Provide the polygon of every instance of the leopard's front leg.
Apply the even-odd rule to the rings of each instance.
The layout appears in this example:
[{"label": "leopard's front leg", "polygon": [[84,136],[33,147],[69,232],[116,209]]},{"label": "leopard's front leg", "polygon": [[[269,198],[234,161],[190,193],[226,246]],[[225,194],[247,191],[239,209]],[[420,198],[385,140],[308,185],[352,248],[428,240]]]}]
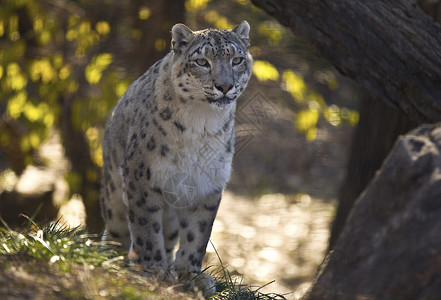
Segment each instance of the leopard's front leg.
[{"label": "leopard's front leg", "polygon": [[208,274],[200,274],[203,259],[205,254],[208,241],[210,237],[213,224],[219,205],[221,197],[221,193],[216,193],[207,197],[196,205],[183,208],[177,210],[179,225],[180,244],[179,249],[176,254],[176,258],[174,263],[173,268],[183,280],[188,280],[188,287],[197,286],[206,294],[211,294],[215,292],[215,283],[212,277]]},{"label": "leopard's front leg", "polygon": [[124,201],[127,207],[127,217],[130,234],[131,242],[129,253],[130,260],[141,265],[145,271],[164,279],[168,270],[168,266],[166,252],[164,245],[163,226],[164,203],[162,194],[160,189],[151,188],[144,178],[137,178],[132,174],[135,172],[124,172],[123,176],[124,180],[123,195]]}]

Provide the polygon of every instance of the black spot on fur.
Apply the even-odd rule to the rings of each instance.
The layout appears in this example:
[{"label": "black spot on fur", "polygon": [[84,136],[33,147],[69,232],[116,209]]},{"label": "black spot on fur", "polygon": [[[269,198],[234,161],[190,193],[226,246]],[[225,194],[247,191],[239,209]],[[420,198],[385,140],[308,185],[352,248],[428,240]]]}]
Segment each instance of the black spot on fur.
[{"label": "black spot on fur", "polygon": [[170,92],[166,91],[164,95],[164,100],[167,101],[171,101],[173,100],[172,96]]},{"label": "black spot on fur", "polygon": [[146,175],[148,180],[152,179],[151,178],[151,172],[150,168],[147,168]]},{"label": "black spot on fur", "polygon": [[226,147],[227,154],[228,152],[229,154],[232,150],[232,146],[231,139],[227,142]]},{"label": "black spot on fur", "polygon": [[135,202],[135,203],[137,207],[141,207],[146,203],[146,199],[143,197],[140,198],[140,199]]},{"label": "black spot on fur", "polygon": [[154,150],[156,146],[156,142],[154,137],[152,136],[148,142],[147,145],[147,149],[150,151]]},{"label": "black spot on fur", "polygon": [[186,127],[177,121],[175,121],[173,122],[174,126],[175,126],[182,132],[184,132],[186,129]]},{"label": "black spot on fur", "polygon": [[147,71],[146,73],[143,74],[139,79],[140,82],[145,80],[148,75]]},{"label": "black spot on fur", "polygon": [[130,181],[129,184],[129,188],[133,191],[137,190],[136,189],[136,187],[133,181]]},{"label": "black spot on fur", "polygon": [[153,206],[149,206],[147,209],[148,212],[153,213],[157,212],[158,211],[162,208],[161,207],[157,205],[151,205]]},{"label": "black spot on fur", "polygon": [[160,153],[162,154],[160,155],[164,157],[168,155],[167,154],[169,151],[169,149],[167,145],[161,145],[161,150]]},{"label": "black spot on fur", "polygon": [[204,220],[202,221],[200,221],[198,222],[199,228],[200,233],[206,232],[204,231],[206,230],[208,223]]},{"label": "black spot on fur", "polygon": [[181,228],[185,228],[184,229],[188,227],[188,223],[187,220],[184,219],[180,221],[180,224]]},{"label": "black spot on fur", "polygon": [[133,157],[135,153],[135,151],[131,151],[127,157],[128,160],[131,160]]},{"label": "black spot on fur", "polygon": [[202,246],[198,248],[197,251],[199,253],[203,253],[205,249],[205,248],[206,247]]},{"label": "black spot on fur", "polygon": [[144,256],[144,261],[150,261],[151,259],[151,257],[147,255]]},{"label": "black spot on fur", "polygon": [[152,251],[153,247],[153,245],[151,241],[147,240],[145,243],[145,249],[148,251]]},{"label": "black spot on fur", "polygon": [[153,122],[155,126],[161,133],[162,134],[165,136],[167,135],[167,131],[162,127],[156,119],[153,119]]},{"label": "black spot on fur", "polygon": [[187,240],[188,242],[192,242],[194,239],[195,238],[193,232],[189,231],[191,232],[188,232],[187,236]]},{"label": "black spot on fur", "polygon": [[153,258],[154,260],[158,262],[162,260],[162,256],[160,250],[157,250],[154,257]]},{"label": "black spot on fur", "polygon": [[147,218],[143,217],[139,217],[138,219],[138,223],[140,226],[144,226],[147,225],[148,221],[147,222]]},{"label": "black spot on fur", "polygon": [[159,233],[161,229],[161,227],[159,223],[157,222],[156,221],[153,225],[153,229],[155,233]]},{"label": "black spot on fur", "polygon": [[200,264],[200,260],[193,255],[194,254],[190,254],[189,256],[189,260],[192,265],[198,267]]},{"label": "black spot on fur", "polygon": [[113,217],[113,213],[111,209],[107,209],[107,215],[109,220],[111,220]]},{"label": "black spot on fur", "polygon": [[141,237],[138,236],[136,240],[136,244],[142,247],[144,244],[144,243]]},{"label": "black spot on fur", "polygon": [[153,114],[157,112],[158,110],[158,106],[156,105],[154,105],[150,112],[152,113],[150,114]]},{"label": "black spot on fur", "polygon": [[160,113],[160,117],[165,121],[170,120],[172,116],[172,112],[170,108],[168,107],[164,108]]}]

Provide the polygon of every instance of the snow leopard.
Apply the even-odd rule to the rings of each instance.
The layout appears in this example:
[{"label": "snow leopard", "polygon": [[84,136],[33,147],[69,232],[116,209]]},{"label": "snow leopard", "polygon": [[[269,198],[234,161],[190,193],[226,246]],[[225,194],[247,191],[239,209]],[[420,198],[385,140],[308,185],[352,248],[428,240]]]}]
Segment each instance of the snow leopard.
[{"label": "snow leopard", "polygon": [[[172,39],[170,52],[146,71],[140,78],[133,82],[110,113],[105,127],[102,145],[103,151],[103,172],[100,202],[105,225],[103,240],[118,241],[128,252],[128,258],[147,272],[166,280],[174,276],[175,280],[184,280],[189,286],[198,287],[208,293],[215,292],[215,283],[211,276],[201,272],[202,262],[223,191],[230,177],[235,141],[234,117],[238,98],[245,89],[251,76],[253,59],[249,52],[249,24],[245,20],[232,29],[208,29],[193,31],[184,24],[175,24],[171,31]],[[179,249],[175,252],[174,248],[179,239]]]}]

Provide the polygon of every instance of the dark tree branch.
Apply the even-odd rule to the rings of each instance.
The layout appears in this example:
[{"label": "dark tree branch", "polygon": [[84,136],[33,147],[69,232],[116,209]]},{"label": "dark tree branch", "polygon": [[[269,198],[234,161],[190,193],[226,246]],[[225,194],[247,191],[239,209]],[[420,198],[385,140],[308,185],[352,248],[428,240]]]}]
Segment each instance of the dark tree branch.
[{"label": "dark tree branch", "polygon": [[411,118],[420,123],[441,121],[441,26],[428,17],[412,0],[378,0],[374,1],[354,0],[336,0],[332,1],[310,0],[251,0],[255,5],[263,9],[284,25],[290,27],[295,34],[314,49],[317,53],[327,59],[345,75],[357,81],[374,97],[401,109]]}]

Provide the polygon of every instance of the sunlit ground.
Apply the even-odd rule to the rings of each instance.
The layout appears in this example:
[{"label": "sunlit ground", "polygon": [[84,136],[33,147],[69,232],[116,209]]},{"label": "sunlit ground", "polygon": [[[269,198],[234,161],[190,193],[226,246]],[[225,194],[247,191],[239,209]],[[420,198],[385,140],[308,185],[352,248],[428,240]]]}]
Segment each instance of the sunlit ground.
[{"label": "sunlit ground", "polygon": [[[245,283],[260,285],[276,280],[263,290],[268,292],[291,293],[285,296],[289,299],[299,298],[307,289],[323,257],[327,244],[330,223],[333,215],[334,205],[314,199],[307,195],[292,197],[280,194],[273,194],[265,195],[255,200],[225,192],[213,230],[211,239],[223,262],[233,274],[241,274]],[[208,245],[207,264],[217,264],[218,260],[212,246]]]}]

